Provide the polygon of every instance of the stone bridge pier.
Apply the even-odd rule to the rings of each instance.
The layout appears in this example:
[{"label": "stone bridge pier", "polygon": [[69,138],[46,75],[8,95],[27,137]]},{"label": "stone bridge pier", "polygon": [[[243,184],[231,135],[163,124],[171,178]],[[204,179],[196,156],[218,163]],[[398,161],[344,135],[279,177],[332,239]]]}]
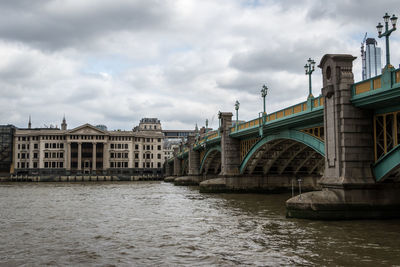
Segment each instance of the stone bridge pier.
[{"label": "stone bridge pier", "polygon": [[323,87],[322,92],[325,97],[324,112],[325,142],[325,165],[324,174],[320,182],[323,189],[322,191],[309,192],[289,199],[286,204],[288,217],[316,219],[356,219],[394,217],[400,217],[400,187],[395,184],[376,183],[371,170],[374,160],[373,115],[371,111],[354,107],[351,102],[351,86],[354,82],[352,68],[352,61],[356,58],[350,55],[328,55],[322,58],[319,66],[322,70],[323,76]]},{"label": "stone bridge pier", "polygon": [[199,151],[194,150],[195,139],[195,135],[191,134],[190,134],[187,139],[187,146],[189,147],[188,156],[188,171],[187,176],[182,176],[175,179],[174,182],[175,185],[199,185],[199,183],[203,180],[199,170],[200,168],[200,155]]},{"label": "stone bridge pier", "polygon": [[173,175],[176,176],[176,177],[181,175],[181,171],[182,165],[181,161],[178,157],[178,153],[179,149],[178,147],[175,147],[173,152],[174,158],[173,167],[174,165],[173,171]]}]

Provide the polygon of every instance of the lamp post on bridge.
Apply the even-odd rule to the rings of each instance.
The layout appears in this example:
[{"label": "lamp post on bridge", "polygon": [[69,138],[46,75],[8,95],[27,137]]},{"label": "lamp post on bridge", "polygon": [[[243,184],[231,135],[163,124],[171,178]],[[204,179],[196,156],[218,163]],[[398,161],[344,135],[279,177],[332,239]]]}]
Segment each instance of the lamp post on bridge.
[{"label": "lamp post on bridge", "polygon": [[208,131],[207,128],[208,130],[208,120],[207,118],[205,122],[206,128],[205,129],[205,133],[209,132]]},{"label": "lamp post on bridge", "polygon": [[237,132],[238,126],[238,112],[240,104],[238,100],[237,99],[235,103],[236,117],[236,121],[235,128]]},{"label": "lamp post on bridge", "polygon": [[309,76],[309,92],[308,99],[313,98],[312,91],[311,75],[315,69],[315,61],[310,58],[307,61],[307,62],[304,67],[305,71],[305,74]]},{"label": "lamp post on bridge", "polygon": [[265,99],[267,95],[268,89],[268,87],[264,84],[262,87],[261,91],[261,95],[263,99],[263,116],[267,115],[266,114],[266,104]]},{"label": "lamp post on bridge", "polygon": [[[380,38],[384,36],[385,36],[386,42],[386,64],[385,68],[387,68],[391,67],[390,62],[389,42],[389,37],[392,32],[396,30],[397,17],[393,14],[391,18],[390,19],[390,15],[387,14],[389,13],[385,13],[385,14],[383,17],[385,25],[385,31],[383,34],[382,31],[383,25],[379,22],[377,26],[376,26],[378,33],[378,37]],[[388,25],[389,21],[389,17],[392,24],[392,29],[389,30],[389,26]]]}]

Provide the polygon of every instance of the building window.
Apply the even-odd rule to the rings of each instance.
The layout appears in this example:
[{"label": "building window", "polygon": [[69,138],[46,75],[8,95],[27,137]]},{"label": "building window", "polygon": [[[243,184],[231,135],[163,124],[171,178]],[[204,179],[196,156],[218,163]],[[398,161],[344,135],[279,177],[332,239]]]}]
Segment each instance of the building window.
[{"label": "building window", "polygon": [[37,159],[38,157],[38,153],[34,153],[33,156],[33,158]]},{"label": "building window", "polygon": [[48,168],[49,166],[48,162],[45,162],[44,164],[45,168]]},{"label": "building window", "polygon": [[37,162],[33,162],[33,168],[37,168],[38,166]]},{"label": "building window", "polygon": [[137,153],[135,153],[135,159],[139,159],[139,154]]},{"label": "building window", "polygon": [[160,159],[161,159],[161,154],[157,154],[157,158]]},{"label": "building window", "polygon": [[139,148],[138,144],[135,144],[135,149],[138,150]]},{"label": "building window", "polygon": [[139,162],[135,162],[135,168],[138,168],[139,166]]},{"label": "building window", "polygon": [[128,149],[128,144],[125,144],[125,149]]},{"label": "building window", "polygon": [[158,138],[158,142],[161,142],[161,138]]},{"label": "building window", "polygon": [[161,168],[161,163],[159,161],[157,164],[158,169],[159,168]]},{"label": "building window", "polygon": [[63,158],[63,153],[61,153],[63,152],[59,153],[59,157],[62,158]]},{"label": "building window", "polygon": [[25,159],[25,153],[21,153],[21,158],[24,159]]},{"label": "building window", "polygon": [[38,144],[34,144],[34,149],[38,149]]},{"label": "building window", "polygon": [[60,143],[60,148],[63,149],[64,148],[64,144],[62,143]]},{"label": "building window", "polygon": [[22,149],[25,149],[26,148],[24,143],[23,145],[22,143]]},{"label": "building window", "polygon": [[113,158],[114,158],[114,153],[111,153],[110,157]]},{"label": "building window", "polygon": [[114,149],[114,144],[112,144],[110,145],[111,149]]},{"label": "building window", "polygon": [[125,153],[125,158],[128,158],[128,153]]},{"label": "building window", "polygon": [[52,146],[54,150],[56,147],[56,143],[55,144],[54,142]]},{"label": "building window", "polygon": [[157,148],[159,150],[161,150],[161,145],[158,145]]},{"label": "building window", "polygon": [[21,162],[21,168],[25,168],[25,163],[23,162]]},{"label": "building window", "polygon": [[59,165],[60,168],[63,168],[63,162],[60,162]]}]

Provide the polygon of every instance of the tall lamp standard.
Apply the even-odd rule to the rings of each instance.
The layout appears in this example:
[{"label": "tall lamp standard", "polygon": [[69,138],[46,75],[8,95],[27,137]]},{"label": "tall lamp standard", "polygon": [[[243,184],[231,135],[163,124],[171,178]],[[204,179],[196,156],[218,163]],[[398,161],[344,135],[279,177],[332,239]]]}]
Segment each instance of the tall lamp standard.
[{"label": "tall lamp standard", "polygon": [[[389,37],[392,32],[396,30],[397,17],[393,14],[391,18],[390,17],[387,12],[383,17],[385,25],[385,31],[383,34],[382,31],[383,25],[379,22],[377,26],[376,27],[379,35],[377,36],[380,38],[384,36],[385,36],[386,42],[386,66],[384,67],[388,68],[391,66],[390,63],[389,43]],[[388,21],[389,23],[389,17],[392,24],[392,29],[389,30]]]},{"label": "tall lamp standard", "polygon": [[209,132],[208,131],[207,128],[208,130],[208,119],[206,119],[205,124],[206,124],[205,133]]},{"label": "tall lamp standard", "polygon": [[235,128],[237,132],[238,126],[238,112],[240,104],[238,100],[237,99],[235,103],[236,117],[236,121]]},{"label": "tall lamp standard", "polygon": [[261,95],[263,99],[263,116],[267,115],[266,114],[266,104],[265,99],[267,95],[268,89],[269,88],[265,85],[263,85],[261,91]]},{"label": "tall lamp standard", "polygon": [[307,62],[304,67],[305,71],[305,74],[309,76],[309,93],[308,98],[313,98],[312,91],[311,75],[315,69],[315,61],[310,58],[307,61]]}]

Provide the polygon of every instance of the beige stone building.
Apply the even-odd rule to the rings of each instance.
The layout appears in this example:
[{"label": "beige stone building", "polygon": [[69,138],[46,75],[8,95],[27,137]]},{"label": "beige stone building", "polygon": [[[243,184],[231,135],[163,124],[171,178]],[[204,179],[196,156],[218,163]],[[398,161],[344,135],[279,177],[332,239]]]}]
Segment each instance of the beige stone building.
[{"label": "beige stone building", "polygon": [[81,175],[85,174],[98,175],[118,175],[125,176],[162,174],[162,170],[164,159],[163,143],[164,139],[160,121],[155,118],[145,118],[140,121],[139,125],[131,131],[124,131],[118,130],[108,131],[104,125],[94,126],[87,124],[69,130],[64,117],[61,128],[31,128],[29,123],[28,128],[15,130],[14,138],[13,161],[12,173],[18,175]]}]

